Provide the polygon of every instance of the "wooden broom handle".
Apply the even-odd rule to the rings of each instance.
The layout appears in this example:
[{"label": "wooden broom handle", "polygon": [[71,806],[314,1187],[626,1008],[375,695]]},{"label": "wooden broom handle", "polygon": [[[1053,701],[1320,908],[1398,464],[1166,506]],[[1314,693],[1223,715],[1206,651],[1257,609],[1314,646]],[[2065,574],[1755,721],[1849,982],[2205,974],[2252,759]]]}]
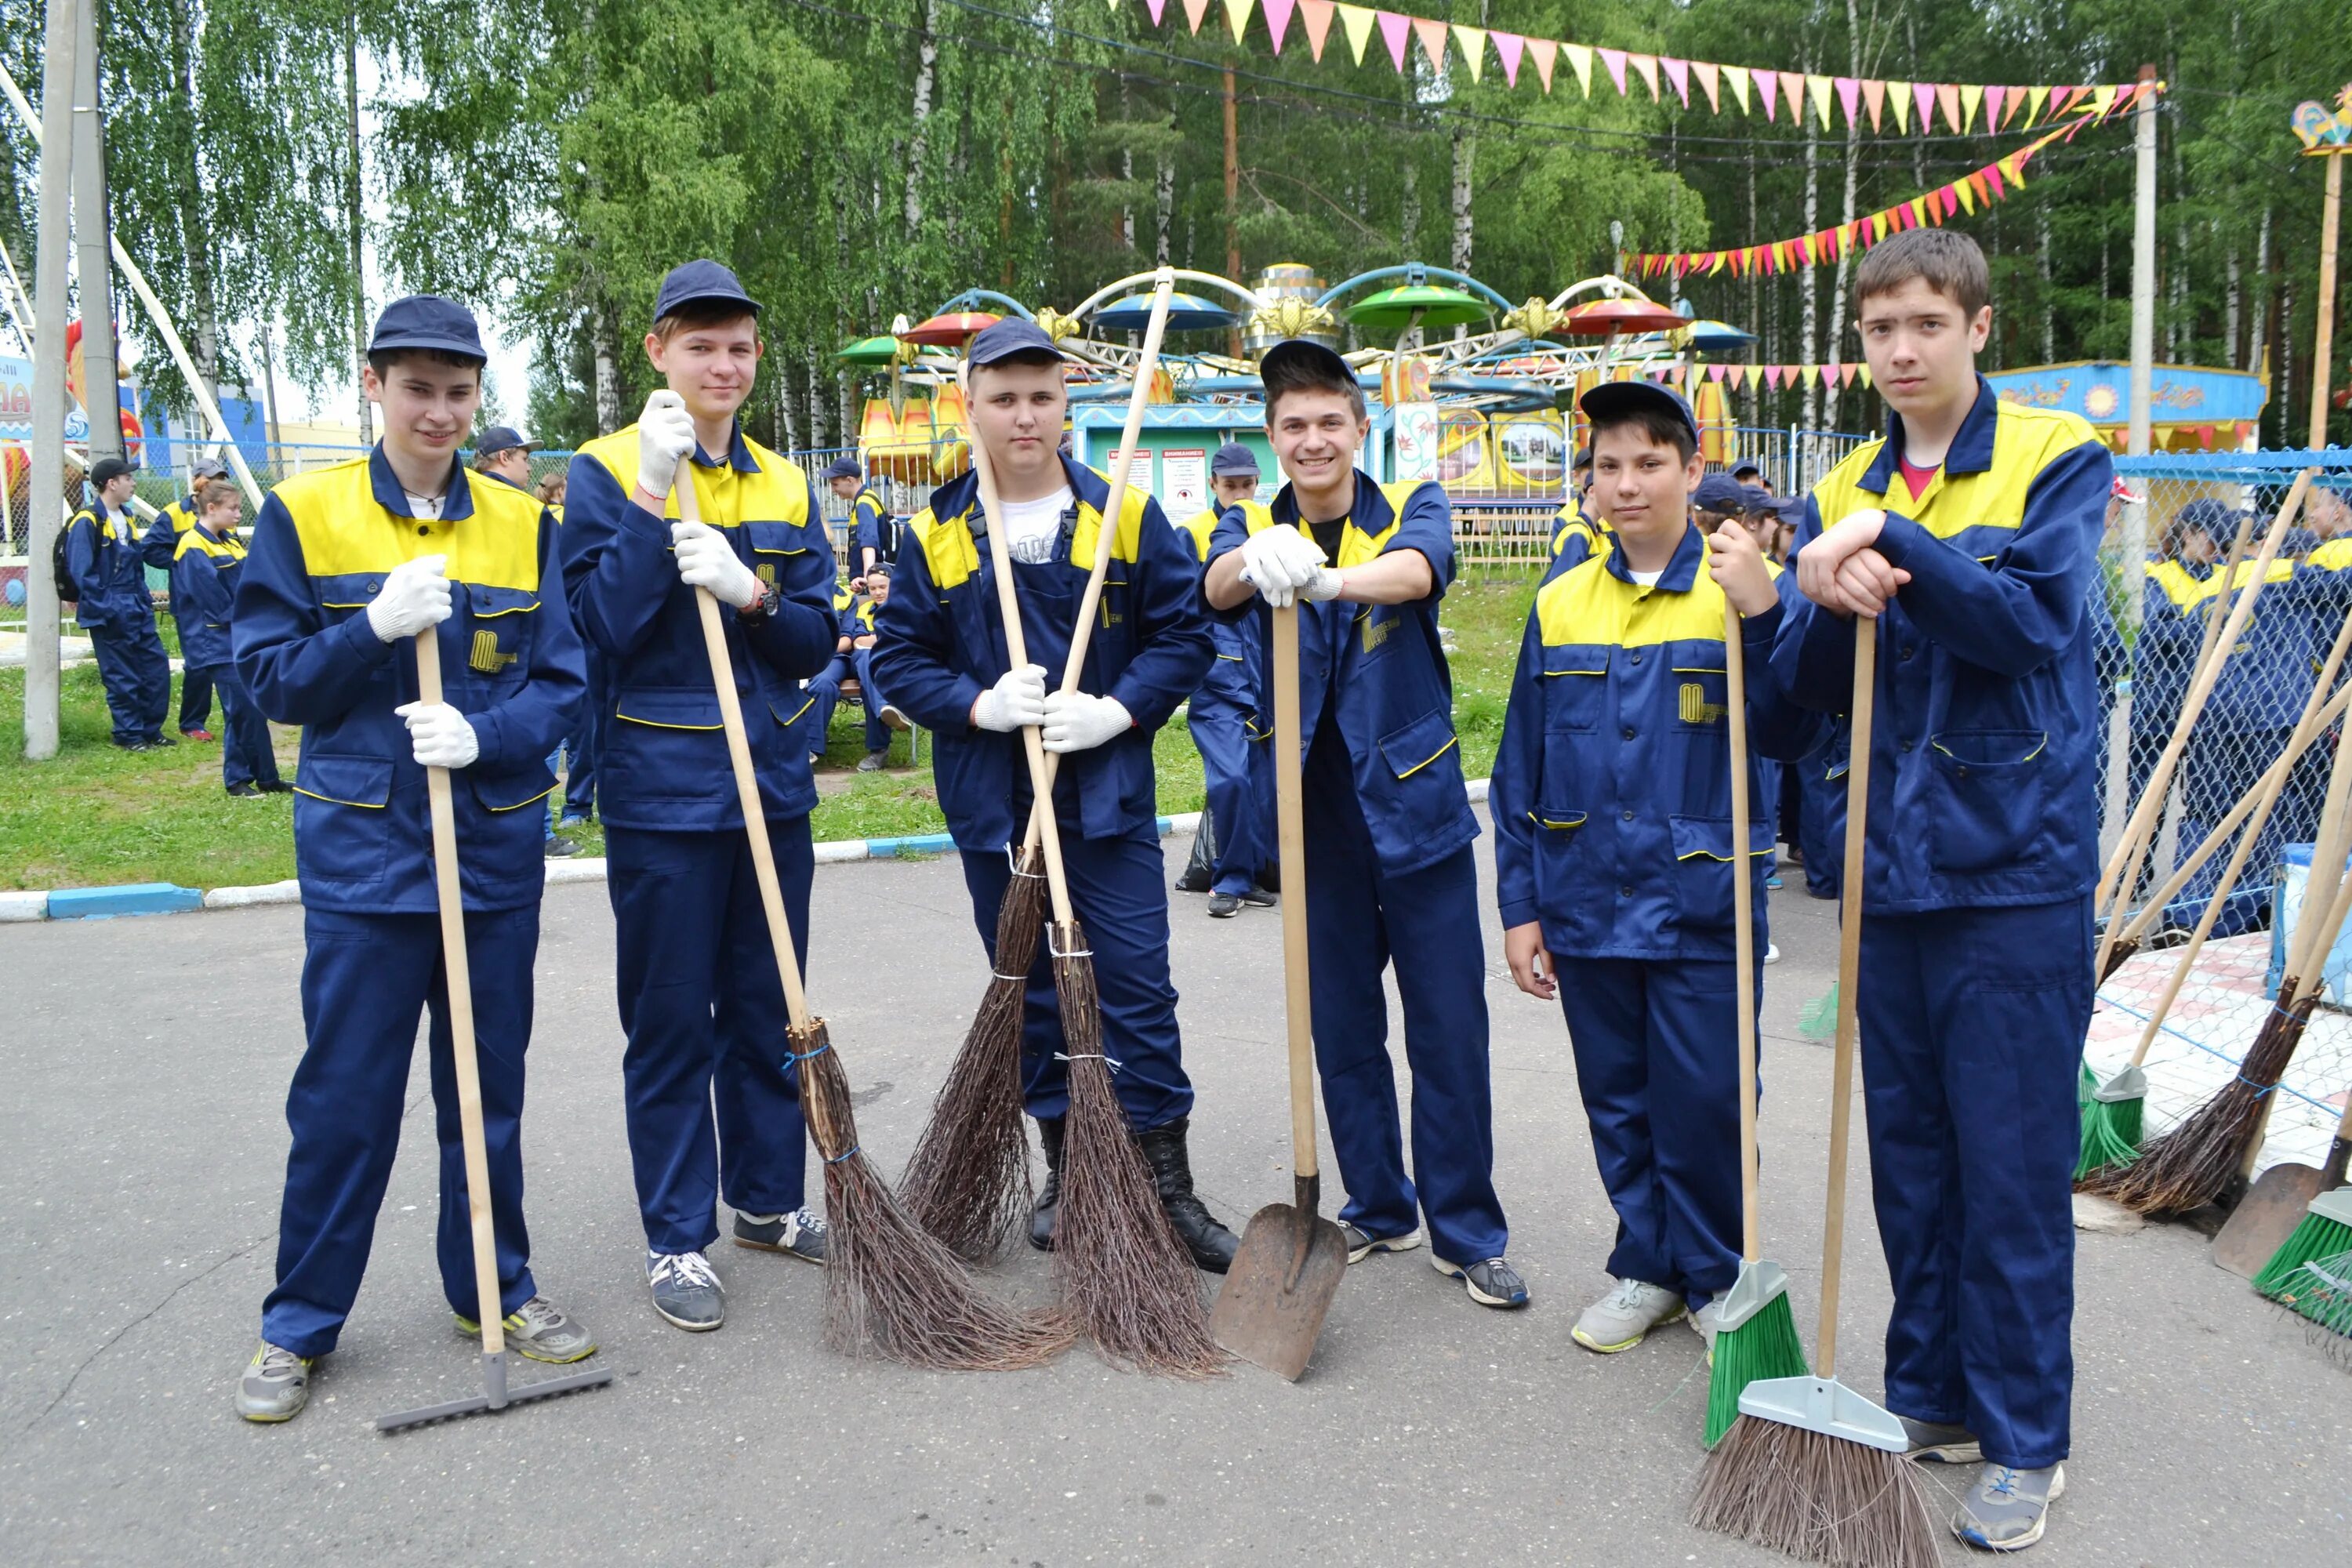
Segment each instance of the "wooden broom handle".
[{"label": "wooden broom handle", "polygon": [[1761,1259],[1757,1090],[1756,1016],[1754,988],[1753,900],[1748,847],[1749,834],[1748,743],[1745,713],[1745,680],[1742,617],[1727,595],[1725,601],[1725,647],[1730,765],[1731,861],[1733,870],[1742,1210],[1742,1258],[1752,1264]]},{"label": "wooden broom handle", "polygon": [[[2171,781],[2192,729],[2266,581],[2268,569],[2300,508],[2314,470],[2300,472],[2262,544],[2250,579],[2234,602],[2210,657],[2202,658],[2167,747],[2160,755],[2147,789],[2130,816],[2116,853],[2103,871],[2095,894],[2094,915],[2127,898],[2142,852],[2153,837]],[[2097,958],[2103,966],[2119,931],[2118,923],[2111,919]],[[2221,593],[2230,594],[2232,584],[2226,576]]]},{"label": "wooden broom handle", "polygon": [[[428,766],[426,776],[436,888],[442,940],[444,974],[458,1108],[480,1333],[485,1355],[503,1352],[502,1301],[496,1260],[494,1230],[451,782],[447,769]],[[445,701],[436,627],[430,626],[414,637],[421,702],[438,705]]]},{"label": "wooden broom handle", "polygon": [[1276,778],[1287,1042],[1295,1175],[1309,1182],[1318,1174],[1307,921],[1303,831],[1302,729],[1297,613],[1295,605],[1272,611],[1272,671],[1275,716]]},{"label": "wooden broom handle", "polygon": [[1874,686],[1877,624],[1874,617],[1854,616],[1854,687],[1851,708],[1847,806],[1841,891],[1842,913],[1821,1298],[1815,1374],[1823,1381],[1834,1379],[1836,1342],[1857,1031],[1857,995]]},{"label": "wooden broom handle", "polygon": [[[786,916],[719,602],[708,589],[696,588],[698,607],[757,883],[770,931],[790,1024],[796,1030],[806,1030],[811,1021],[796,955],[796,946]],[[699,506],[688,460],[681,462],[675,489],[682,521],[700,523]]]}]

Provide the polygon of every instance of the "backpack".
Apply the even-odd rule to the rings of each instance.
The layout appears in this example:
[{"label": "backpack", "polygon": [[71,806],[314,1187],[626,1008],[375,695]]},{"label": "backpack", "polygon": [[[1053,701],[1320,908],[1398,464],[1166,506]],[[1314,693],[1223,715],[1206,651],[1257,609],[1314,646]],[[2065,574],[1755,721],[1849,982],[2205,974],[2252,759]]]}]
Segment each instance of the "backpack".
[{"label": "backpack", "polygon": [[78,591],[69,574],[68,566],[71,524],[70,521],[54,535],[52,553],[53,582],[60,604],[74,604],[78,602]]}]

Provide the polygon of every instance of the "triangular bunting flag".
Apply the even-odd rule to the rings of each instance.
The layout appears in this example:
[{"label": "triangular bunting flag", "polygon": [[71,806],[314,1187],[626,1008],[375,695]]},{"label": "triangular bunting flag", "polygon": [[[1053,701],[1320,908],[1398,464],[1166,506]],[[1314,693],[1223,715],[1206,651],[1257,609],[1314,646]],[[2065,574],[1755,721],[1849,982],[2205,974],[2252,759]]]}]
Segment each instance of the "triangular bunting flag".
[{"label": "triangular bunting flag", "polygon": [[1778,72],[1778,77],[1783,103],[1790,117],[1792,125],[1801,125],[1804,111],[1805,77],[1800,73]]},{"label": "triangular bunting flag", "polygon": [[2104,118],[2115,105],[2116,88],[2111,85],[2100,87],[2094,95],[2092,110],[2093,118]]},{"label": "triangular bunting flag", "polygon": [[1934,112],[1936,89],[1933,83],[1915,82],[1911,89],[1912,100],[1923,135],[1929,134]]},{"label": "triangular bunting flag", "polygon": [[1706,96],[1711,111],[1720,112],[1718,68],[1713,62],[1690,62],[1690,69],[1697,78]]},{"label": "triangular bunting flag", "polygon": [[1658,62],[1685,109],[1690,105],[1688,62],[1669,57],[1661,57]]},{"label": "triangular bunting flag", "polygon": [[1828,129],[1832,123],[1831,94],[1833,85],[1832,78],[1819,76],[1811,76],[1806,79],[1806,89],[1813,105],[1817,119],[1823,129]]},{"label": "triangular bunting flag", "polygon": [[1988,179],[1988,170],[1979,170],[1967,176],[1967,184],[1973,191],[1979,203],[1988,205],[1991,205],[1996,199]]},{"label": "triangular bunting flag", "polygon": [[1622,97],[1627,91],[1626,74],[1627,56],[1624,51],[1603,47],[1597,51],[1608,71],[1612,81]]},{"label": "triangular bunting flag", "polygon": [[1763,366],[1754,363],[1750,363],[1739,368],[1744,371],[1745,378],[1748,389],[1752,391],[1756,388],[1761,376]]},{"label": "triangular bunting flag", "polygon": [[1862,84],[1857,79],[1841,77],[1835,79],[1835,85],[1845,116],[1846,123],[1851,130],[1859,119],[1859,101]]},{"label": "triangular bunting flag", "polygon": [[1887,98],[1899,133],[1908,134],[1909,118],[1912,95],[1912,83],[1891,80],[1886,86]]},{"label": "triangular bunting flag", "polygon": [[1924,226],[1927,222],[1927,197],[1916,197],[1905,205],[1911,220],[1908,226],[1915,227]]},{"label": "triangular bunting flag", "polygon": [[1686,367],[1682,363],[1677,363],[1669,368],[1666,374],[1666,379],[1675,385],[1681,385],[1685,382]]},{"label": "triangular bunting flag", "polygon": [[2026,125],[2030,129],[2044,110],[2052,90],[2049,86],[2034,86],[2029,89]]},{"label": "triangular bunting flag", "polygon": [[2015,87],[2004,89],[2003,114],[2002,119],[2003,129],[2015,119],[2020,110],[2026,103],[2028,95],[2026,89]]},{"label": "triangular bunting flag", "polygon": [[1300,15],[1309,43],[1312,59],[1319,64],[1335,11],[1334,0],[1297,0]]},{"label": "triangular bunting flag", "polygon": [[1247,21],[1255,0],[1223,0],[1223,6],[1229,21],[1234,39],[1237,44],[1243,40]]},{"label": "triangular bunting flag", "polygon": [[1706,366],[1709,380],[1718,384],[1723,381],[1727,367],[1719,363]]},{"label": "triangular bunting flag", "polygon": [[1801,367],[1804,383],[1809,389],[1817,386],[1821,376],[1821,366],[1814,364],[1808,364]]},{"label": "triangular bunting flag", "polygon": [[1832,389],[1836,389],[1843,375],[1842,366],[1833,362],[1821,367],[1822,379],[1826,385]]},{"label": "triangular bunting flag", "polygon": [[2009,90],[2000,85],[1985,86],[1981,90],[1984,103],[1989,132],[1999,129],[2002,108]]},{"label": "triangular bunting flag", "polygon": [[1863,93],[1873,132],[1876,132],[1880,129],[1882,110],[1887,94],[1887,84],[1883,80],[1864,79],[1862,84]]},{"label": "triangular bunting flag", "polygon": [[1958,89],[1954,84],[1938,84],[1935,90],[1937,104],[1943,112],[1948,125],[1954,133],[1961,133],[1963,130],[1960,119]]},{"label": "triangular bunting flag", "polygon": [[1765,379],[1770,389],[1776,391],[1780,389],[1782,378],[1782,367],[1777,364],[1765,366]]},{"label": "triangular bunting flag", "polygon": [[1979,175],[1985,181],[1989,200],[2000,199],[2007,194],[2003,178],[2003,160],[1987,166]]},{"label": "triangular bunting flag", "polygon": [[[1958,89],[1961,105],[1962,128],[1964,132],[1971,126],[1987,90],[1983,86],[1972,84],[1962,84]],[[1990,129],[1990,120],[1989,115],[1988,123]]]},{"label": "triangular bunting flag", "polygon": [[1563,46],[1568,55],[1573,70],[1584,97],[1590,99],[1592,61],[1592,50],[1587,47],[1570,43]]},{"label": "triangular bunting flag", "polygon": [[1286,32],[1296,6],[1296,0],[1264,0],[1264,11],[1273,51],[1278,57],[1280,53]]},{"label": "triangular bunting flag", "polygon": [[1497,30],[1489,34],[1498,58],[1502,65],[1507,86],[1516,87],[1516,75],[1521,60],[1525,41],[1521,36]]},{"label": "triangular bunting flag", "polygon": [[1528,39],[1528,47],[1536,63],[1542,89],[1548,95],[1551,89],[1553,74],[1559,46],[1553,39]]},{"label": "triangular bunting flag", "polygon": [[1153,24],[1158,26],[1161,23],[1167,0],[1145,0]]},{"label": "triangular bunting flag", "polygon": [[1338,2],[1336,7],[1351,48],[1354,63],[1360,67],[1363,61],[1369,38],[1376,19],[1376,13],[1371,9]]},{"label": "triangular bunting flag", "polygon": [[1183,0],[1184,11],[1192,34],[1197,35],[1206,14],[1209,0]]},{"label": "triangular bunting flag", "polygon": [[1780,79],[1776,72],[1766,70],[1755,70],[1750,75],[1757,89],[1767,121],[1775,120],[1776,97]]},{"label": "triangular bunting flag", "polygon": [[1444,71],[1445,47],[1448,24],[1438,20],[1414,17],[1411,19],[1412,29],[1421,43],[1433,72],[1441,74]]},{"label": "triangular bunting flag", "polygon": [[1391,54],[1395,69],[1401,74],[1405,70],[1404,58],[1410,31],[1408,18],[1384,10],[1376,14],[1381,34]]},{"label": "triangular bunting flag", "polygon": [[1486,30],[1454,24],[1452,27],[1454,41],[1468,69],[1473,84],[1479,83],[1482,75],[1486,35]]},{"label": "triangular bunting flag", "polygon": [[1660,99],[1657,57],[1652,55],[1630,54],[1627,58],[1643,79],[1652,93],[1654,102]]},{"label": "triangular bunting flag", "polygon": [[1744,68],[1724,64],[1721,69],[1724,79],[1730,84],[1734,96],[1743,113],[1749,112],[1750,73]]},{"label": "triangular bunting flag", "polygon": [[1953,194],[1969,215],[1973,216],[1975,209],[1974,193],[1965,182],[1956,182],[1944,189]]},{"label": "triangular bunting flag", "polygon": [[1858,374],[1863,385],[1866,388],[1872,387],[1874,384],[1872,373],[1866,363],[1859,367]]}]

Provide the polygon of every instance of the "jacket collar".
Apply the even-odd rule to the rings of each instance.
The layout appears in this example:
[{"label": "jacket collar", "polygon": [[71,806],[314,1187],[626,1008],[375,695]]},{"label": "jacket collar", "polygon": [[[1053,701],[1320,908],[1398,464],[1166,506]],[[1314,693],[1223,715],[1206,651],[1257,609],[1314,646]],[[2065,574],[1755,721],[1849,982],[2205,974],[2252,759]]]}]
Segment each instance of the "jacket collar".
[{"label": "jacket collar", "polygon": [[[1998,398],[1981,374],[1977,376],[1977,396],[1948,451],[1941,468],[1948,476],[1987,472],[1992,466]],[[1886,492],[1904,454],[1906,437],[1901,416],[1890,413],[1887,431],[1878,454],[1858,483],[1860,489],[1882,495]]]},{"label": "jacket collar", "polygon": [[[1376,480],[1360,468],[1353,469],[1354,491],[1349,513],[1343,521],[1368,535],[1378,533],[1385,525],[1386,498]],[[1274,522],[1298,525],[1302,523],[1293,483],[1286,481],[1268,509]]]},{"label": "jacket collar", "polygon": [[[985,536],[986,514],[981,500],[976,471],[970,470],[933,493],[932,506],[933,517],[944,520],[961,515],[975,538]],[[1066,484],[1070,488],[1075,502],[1100,510],[1108,501],[1108,483],[1103,478],[1064,454],[1059,457]],[[1130,493],[1137,488],[1131,476]]]},{"label": "jacket collar", "polygon": [[[1686,520],[1685,531],[1676,543],[1675,549],[1654,588],[1658,592],[1687,593],[1692,589],[1704,560],[1704,536],[1696,524]],[[1638,588],[1622,544],[1603,556],[1603,570],[1627,585]]]},{"label": "jacket collar", "polygon": [[[396,517],[414,518],[404,489],[391,467],[381,440],[371,451],[369,467],[372,491],[374,501]],[[474,509],[472,490],[467,479],[467,470],[453,453],[449,482],[443,498],[442,521],[454,521],[470,516]]]},{"label": "jacket collar", "polygon": [[740,422],[730,424],[730,434],[727,451],[723,458],[706,453],[698,444],[691,459],[698,466],[707,468],[727,465],[739,473],[751,474],[761,472],[760,467],[741,432]]}]

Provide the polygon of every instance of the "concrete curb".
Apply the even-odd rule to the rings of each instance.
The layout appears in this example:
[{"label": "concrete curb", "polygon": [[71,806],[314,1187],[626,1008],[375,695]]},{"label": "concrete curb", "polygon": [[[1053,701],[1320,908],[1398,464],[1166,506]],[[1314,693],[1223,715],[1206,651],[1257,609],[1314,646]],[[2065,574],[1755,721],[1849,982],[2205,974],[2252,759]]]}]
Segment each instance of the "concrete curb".
[{"label": "concrete curb", "polygon": [[[103,919],[121,916],[299,904],[299,882],[289,879],[267,884],[199,889],[158,883],[100,889],[0,892],[0,923],[72,919]],[[950,835],[944,834],[835,841],[814,845],[814,859],[818,865],[904,858],[952,852],[956,847]],[[546,867],[546,884],[550,887],[606,880],[608,862],[602,857],[550,861]],[[1157,823],[1161,837],[1198,831],[1199,812],[1160,816]],[[1474,804],[1486,800],[1488,780],[1468,781],[1466,797]]]}]

